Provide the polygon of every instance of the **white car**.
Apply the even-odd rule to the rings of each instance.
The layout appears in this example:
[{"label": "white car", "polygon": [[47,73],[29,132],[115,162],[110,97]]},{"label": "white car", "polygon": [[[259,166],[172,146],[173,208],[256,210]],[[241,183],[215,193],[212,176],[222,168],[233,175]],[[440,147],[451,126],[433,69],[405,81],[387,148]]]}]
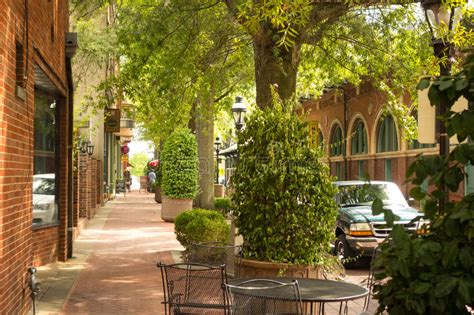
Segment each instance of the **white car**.
[{"label": "white car", "polygon": [[50,173],[46,174],[38,174],[33,176],[33,224],[45,224],[55,222],[57,217],[56,215],[55,190],[55,173]]}]

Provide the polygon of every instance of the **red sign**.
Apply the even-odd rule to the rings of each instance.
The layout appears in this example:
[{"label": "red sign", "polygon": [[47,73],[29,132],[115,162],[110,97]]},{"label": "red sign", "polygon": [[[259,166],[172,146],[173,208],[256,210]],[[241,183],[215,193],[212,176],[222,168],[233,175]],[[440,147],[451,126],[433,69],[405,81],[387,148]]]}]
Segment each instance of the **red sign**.
[{"label": "red sign", "polygon": [[121,150],[122,154],[128,154],[130,149],[129,148],[127,145],[125,145],[121,147]]}]

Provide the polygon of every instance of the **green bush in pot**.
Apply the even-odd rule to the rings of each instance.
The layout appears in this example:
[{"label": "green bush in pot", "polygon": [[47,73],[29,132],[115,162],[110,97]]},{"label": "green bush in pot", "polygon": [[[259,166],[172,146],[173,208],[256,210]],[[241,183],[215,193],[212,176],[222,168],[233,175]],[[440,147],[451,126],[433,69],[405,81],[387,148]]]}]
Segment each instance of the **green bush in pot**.
[{"label": "green bush in pot", "polygon": [[161,167],[161,180],[162,194],[169,198],[180,199],[193,199],[197,193],[198,187],[198,169],[197,146],[195,136],[191,134],[189,130],[184,128],[175,130],[166,141],[162,152],[160,161]]},{"label": "green bush in pot", "polygon": [[330,250],[330,242],[334,237],[334,229],[337,212],[334,196],[336,192],[328,167],[319,161],[321,154],[317,147],[310,139],[308,124],[294,113],[295,104],[283,104],[274,98],[273,106],[263,110],[256,110],[246,121],[246,127],[238,136],[240,157],[233,180],[235,191],[232,198],[235,222],[246,244],[244,255],[246,259],[271,262],[305,265],[318,265],[328,262],[328,254]]},{"label": "green bush in pot", "polygon": [[226,221],[225,217],[219,212],[214,210],[198,209],[194,209],[181,213],[176,217],[175,224],[175,233],[178,241],[188,250],[192,244],[197,243],[218,242],[227,243],[229,235],[229,230],[230,228]]}]

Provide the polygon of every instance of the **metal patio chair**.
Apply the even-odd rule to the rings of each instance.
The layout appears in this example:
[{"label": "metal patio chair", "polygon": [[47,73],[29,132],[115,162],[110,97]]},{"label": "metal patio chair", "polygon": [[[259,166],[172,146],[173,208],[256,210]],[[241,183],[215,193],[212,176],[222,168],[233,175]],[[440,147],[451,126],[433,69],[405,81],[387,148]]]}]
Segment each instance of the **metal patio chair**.
[{"label": "metal patio chair", "polygon": [[285,283],[273,280],[265,279],[253,279],[240,283],[238,286],[226,284],[226,288],[228,295],[228,301],[230,304],[230,310],[233,315],[262,314],[276,314],[280,315],[285,314],[303,314],[303,306],[298,283],[295,279],[292,283]]},{"label": "metal patio chair", "polygon": [[192,244],[187,254],[186,260],[189,262],[207,264],[207,265],[216,266],[225,265],[227,274],[232,277],[239,277],[243,250],[243,245],[233,245],[221,242],[207,242],[205,243],[200,243]]},{"label": "metal patio chair", "polygon": [[224,266],[213,267],[208,265],[193,263],[178,263],[169,265],[158,263],[158,267],[161,269],[164,293],[165,314],[226,314],[226,297],[225,286],[227,279]]}]

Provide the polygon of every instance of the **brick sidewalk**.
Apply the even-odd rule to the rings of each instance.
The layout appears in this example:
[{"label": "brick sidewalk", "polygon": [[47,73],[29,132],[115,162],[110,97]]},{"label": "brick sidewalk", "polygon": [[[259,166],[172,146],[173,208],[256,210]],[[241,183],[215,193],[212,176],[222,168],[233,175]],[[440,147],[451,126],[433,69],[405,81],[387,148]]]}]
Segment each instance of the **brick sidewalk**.
[{"label": "brick sidewalk", "polygon": [[[153,194],[140,194],[136,191],[125,196],[121,195],[98,210],[97,214],[74,244],[74,258],[65,263],[57,263],[39,268],[39,276],[43,284],[37,307],[37,315],[54,314],[164,314],[162,302],[163,294],[160,272],[155,263],[160,260],[166,263],[174,262],[170,251],[182,250],[181,246],[176,240],[174,232],[174,224],[163,222],[160,216],[160,205],[155,203]],[[348,280],[357,283],[366,276],[366,270],[349,271]],[[359,314],[363,300],[349,303],[350,309],[349,314]],[[326,305],[326,314],[338,314],[338,305]]]},{"label": "brick sidewalk", "polygon": [[171,261],[169,250],[182,248],[174,237],[174,225],[160,220],[159,205],[155,203],[152,194],[145,195],[135,192],[124,197],[120,194],[113,202],[113,209],[110,213],[102,231],[95,241],[95,247],[87,260],[85,268],[82,272],[63,309],[63,314],[155,314],[163,309],[161,276],[156,264],[158,260]]}]

